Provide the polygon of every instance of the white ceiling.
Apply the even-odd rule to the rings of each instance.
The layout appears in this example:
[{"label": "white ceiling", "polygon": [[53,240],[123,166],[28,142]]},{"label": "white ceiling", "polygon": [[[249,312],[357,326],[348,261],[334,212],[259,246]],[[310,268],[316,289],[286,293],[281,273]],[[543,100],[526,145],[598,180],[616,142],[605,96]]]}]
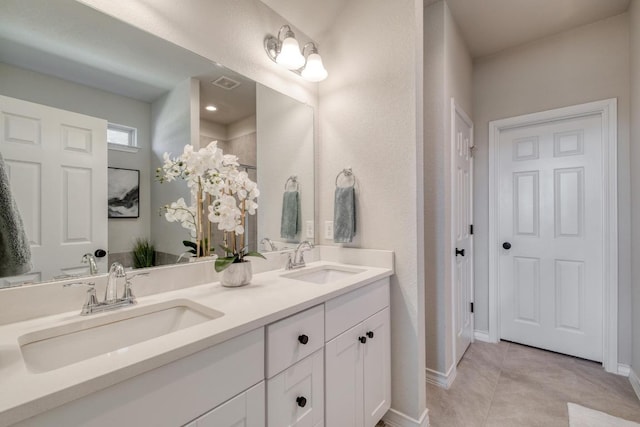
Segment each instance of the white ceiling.
[{"label": "white ceiling", "polygon": [[[465,39],[473,57],[485,56],[509,48],[622,13],[627,10],[630,0],[446,0],[453,15]],[[299,28],[316,41],[321,41],[322,36],[328,31],[348,0],[324,0],[320,2],[316,0],[261,0],[293,25]],[[425,7],[440,0],[424,0]]]},{"label": "white ceiling", "polygon": [[628,9],[629,0],[446,0],[473,57],[485,56],[544,37],[622,13]]}]

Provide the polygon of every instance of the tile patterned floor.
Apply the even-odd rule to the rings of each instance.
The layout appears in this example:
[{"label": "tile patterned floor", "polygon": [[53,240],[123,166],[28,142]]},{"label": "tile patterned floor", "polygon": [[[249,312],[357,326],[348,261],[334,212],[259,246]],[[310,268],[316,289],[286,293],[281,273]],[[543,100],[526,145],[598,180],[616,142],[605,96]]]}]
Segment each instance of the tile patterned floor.
[{"label": "tile patterned floor", "polygon": [[568,427],[567,402],[571,402],[640,423],[640,403],[627,378],[605,372],[600,364],[507,342],[495,344],[477,342],[472,344],[458,366],[456,379],[449,391],[427,384],[427,402],[431,427]]}]

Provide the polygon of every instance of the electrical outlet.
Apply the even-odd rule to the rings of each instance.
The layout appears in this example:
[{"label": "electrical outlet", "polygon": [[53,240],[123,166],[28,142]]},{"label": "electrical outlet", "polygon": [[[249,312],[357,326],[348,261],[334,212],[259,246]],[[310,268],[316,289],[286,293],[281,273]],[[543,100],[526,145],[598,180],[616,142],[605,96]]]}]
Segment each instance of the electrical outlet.
[{"label": "electrical outlet", "polygon": [[306,238],[314,238],[314,224],[313,220],[309,220],[305,222],[305,232]]},{"label": "electrical outlet", "polygon": [[328,239],[333,240],[334,236],[334,225],[333,221],[325,221],[324,231],[324,235],[325,239]]}]

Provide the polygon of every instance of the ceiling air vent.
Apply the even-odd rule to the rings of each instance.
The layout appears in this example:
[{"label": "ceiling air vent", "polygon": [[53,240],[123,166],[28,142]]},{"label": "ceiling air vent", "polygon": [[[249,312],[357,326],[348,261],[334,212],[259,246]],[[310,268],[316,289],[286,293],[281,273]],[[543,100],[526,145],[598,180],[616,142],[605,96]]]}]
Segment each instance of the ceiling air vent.
[{"label": "ceiling air vent", "polygon": [[213,84],[219,87],[227,90],[231,90],[235,88],[241,84],[237,81],[225,76],[222,76],[217,79],[211,82]]}]

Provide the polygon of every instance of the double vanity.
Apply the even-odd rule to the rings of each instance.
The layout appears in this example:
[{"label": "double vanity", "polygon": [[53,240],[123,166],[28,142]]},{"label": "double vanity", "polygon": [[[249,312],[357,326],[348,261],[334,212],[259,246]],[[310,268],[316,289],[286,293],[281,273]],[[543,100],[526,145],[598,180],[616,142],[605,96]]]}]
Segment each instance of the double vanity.
[{"label": "double vanity", "polygon": [[[189,280],[195,270],[204,266],[190,265],[152,269],[136,283],[137,304],[109,312],[80,316],[81,303],[74,311],[43,315],[27,319],[1,319],[0,332],[0,426],[203,426],[374,426],[390,408],[389,277],[394,273],[392,252],[317,246],[307,267],[296,270],[268,269],[283,261],[277,254],[259,264],[250,286],[226,289],[216,281]],[[19,289],[29,298],[52,291],[67,292],[59,282]],[[182,283],[176,284],[176,269],[182,269]],[[9,300],[14,302],[23,296],[14,295]]]}]

